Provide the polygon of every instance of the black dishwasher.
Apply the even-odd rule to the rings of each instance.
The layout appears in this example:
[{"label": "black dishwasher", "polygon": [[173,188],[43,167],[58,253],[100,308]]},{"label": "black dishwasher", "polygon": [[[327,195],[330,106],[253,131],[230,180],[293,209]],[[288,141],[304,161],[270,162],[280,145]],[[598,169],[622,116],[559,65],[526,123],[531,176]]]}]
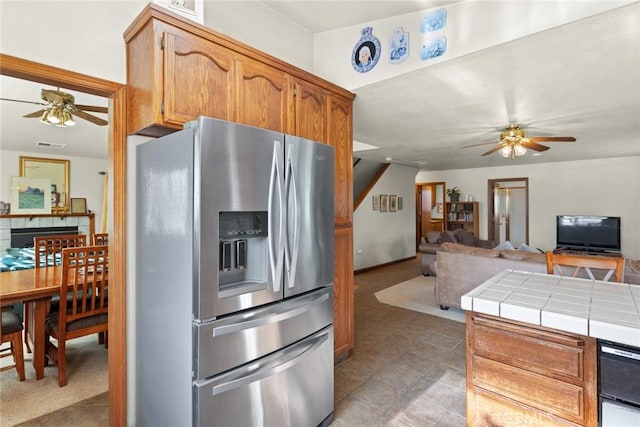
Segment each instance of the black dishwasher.
[{"label": "black dishwasher", "polygon": [[599,422],[601,427],[640,427],[640,348],[633,347],[607,341],[599,340],[598,344],[599,414]]}]

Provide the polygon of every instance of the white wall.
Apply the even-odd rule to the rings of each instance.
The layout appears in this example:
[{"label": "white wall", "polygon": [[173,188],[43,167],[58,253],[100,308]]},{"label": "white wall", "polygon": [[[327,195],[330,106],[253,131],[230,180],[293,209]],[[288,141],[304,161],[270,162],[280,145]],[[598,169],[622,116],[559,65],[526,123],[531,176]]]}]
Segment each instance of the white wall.
[{"label": "white wall", "polygon": [[[354,260],[354,269],[357,270],[415,256],[415,211],[415,196],[416,168],[392,164],[385,172],[358,208],[353,214]],[[395,212],[381,212],[372,210],[372,195],[395,195],[403,197],[403,210]]]},{"label": "white wall", "polygon": [[488,195],[487,180],[509,178],[529,178],[529,238],[530,246],[548,250],[555,248],[555,216],[561,214],[621,216],[622,220],[622,254],[629,258],[640,259],[640,156],[628,157],[499,167],[429,172],[421,171],[416,176],[416,182],[445,181],[448,187],[458,186],[462,192],[472,194],[479,203],[480,213],[480,238],[487,238],[487,199]]},{"label": "white wall", "polygon": [[101,159],[87,158],[53,155],[48,154],[45,156],[40,153],[21,152],[6,150],[0,150],[0,195],[0,200],[7,202],[11,201],[10,187],[11,177],[15,176],[19,176],[19,156],[41,157],[70,160],[70,197],[87,198],[87,209],[95,213],[95,220],[96,232],[100,231],[102,208],[103,186],[103,176],[98,174],[99,171],[108,171],[108,163],[107,159]]}]

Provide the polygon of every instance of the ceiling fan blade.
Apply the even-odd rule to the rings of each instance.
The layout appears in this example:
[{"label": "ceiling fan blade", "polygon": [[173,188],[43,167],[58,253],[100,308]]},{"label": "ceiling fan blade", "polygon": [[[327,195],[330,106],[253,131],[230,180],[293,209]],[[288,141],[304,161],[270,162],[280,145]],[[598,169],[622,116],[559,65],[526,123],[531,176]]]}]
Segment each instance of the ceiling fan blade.
[{"label": "ceiling fan blade", "polygon": [[80,110],[93,112],[102,113],[108,113],[108,108],[106,107],[83,105],[76,104],[75,107]]},{"label": "ceiling fan blade", "polygon": [[17,102],[30,104],[37,105],[47,105],[47,104],[39,102],[27,101],[15,99],[5,98],[0,98],[0,100],[7,101]]},{"label": "ceiling fan blade", "polygon": [[572,142],[576,141],[576,137],[528,137],[529,140],[534,142],[538,141],[557,142]]},{"label": "ceiling fan blade", "polygon": [[497,145],[490,150],[482,154],[481,156],[486,156],[491,154],[501,149],[502,148],[502,144],[500,144],[498,143]]},{"label": "ceiling fan blade", "polygon": [[468,145],[460,147],[459,148],[461,149],[474,147],[486,145],[493,144],[499,144],[499,142],[495,141],[491,141],[493,142],[488,142],[476,144]]},{"label": "ceiling fan blade", "polygon": [[526,148],[536,151],[540,152],[548,150],[551,147],[549,147],[529,141],[530,142],[526,142],[522,141],[520,145]]},{"label": "ceiling fan blade", "polygon": [[27,114],[22,117],[26,118],[37,118],[41,117],[45,110],[44,109],[31,113]]},{"label": "ceiling fan blade", "polygon": [[76,110],[71,113],[74,115],[88,121],[100,126],[108,125],[107,121],[87,113],[80,110]]}]

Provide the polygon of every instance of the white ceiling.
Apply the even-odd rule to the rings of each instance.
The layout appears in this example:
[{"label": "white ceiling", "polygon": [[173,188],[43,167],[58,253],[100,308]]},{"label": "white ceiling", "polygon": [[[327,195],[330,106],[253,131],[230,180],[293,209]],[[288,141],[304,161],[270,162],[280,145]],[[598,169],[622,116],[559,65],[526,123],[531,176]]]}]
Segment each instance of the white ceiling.
[{"label": "white ceiling", "polygon": [[[381,147],[375,150],[357,152],[355,156],[381,161],[388,157],[399,163],[435,170],[624,156],[640,154],[640,3],[628,6],[569,24],[355,90],[357,96],[354,108],[354,140]],[[3,149],[37,152],[35,140],[66,143],[77,156],[107,158],[107,129],[78,119],[75,128],[63,129],[39,124],[36,119],[7,120],[38,110],[40,106],[0,101],[0,144]],[[313,32],[319,32],[444,5],[454,1],[265,1],[266,5]],[[576,136],[576,143],[550,143],[551,149],[536,157],[529,155],[515,159],[505,159],[496,154],[484,157],[479,156],[493,146],[459,149],[464,145],[497,141],[501,129],[509,123],[518,123],[527,130],[529,136]],[[32,94],[28,100],[40,103],[40,85],[3,77],[0,81],[0,97],[26,99],[25,90]],[[74,93],[78,104],[106,106],[106,99]],[[44,154],[56,154],[51,149]]]}]

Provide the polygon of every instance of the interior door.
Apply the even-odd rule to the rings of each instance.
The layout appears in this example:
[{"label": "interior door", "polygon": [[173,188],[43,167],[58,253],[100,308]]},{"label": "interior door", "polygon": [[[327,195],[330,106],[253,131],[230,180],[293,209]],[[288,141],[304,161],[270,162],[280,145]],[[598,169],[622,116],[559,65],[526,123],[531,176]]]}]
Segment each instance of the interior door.
[{"label": "interior door", "polygon": [[421,237],[424,237],[430,231],[442,231],[443,223],[443,215],[442,208],[444,200],[444,192],[445,182],[436,182],[434,183],[422,183],[416,184],[416,251],[420,243]]},{"label": "interior door", "polygon": [[528,244],[528,178],[514,178],[512,179],[503,179],[489,180],[489,198],[492,202],[489,207],[490,211],[489,213],[488,236],[490,240],[501,242],[509,241],[514,247],[518,247],[523,243]]}]

